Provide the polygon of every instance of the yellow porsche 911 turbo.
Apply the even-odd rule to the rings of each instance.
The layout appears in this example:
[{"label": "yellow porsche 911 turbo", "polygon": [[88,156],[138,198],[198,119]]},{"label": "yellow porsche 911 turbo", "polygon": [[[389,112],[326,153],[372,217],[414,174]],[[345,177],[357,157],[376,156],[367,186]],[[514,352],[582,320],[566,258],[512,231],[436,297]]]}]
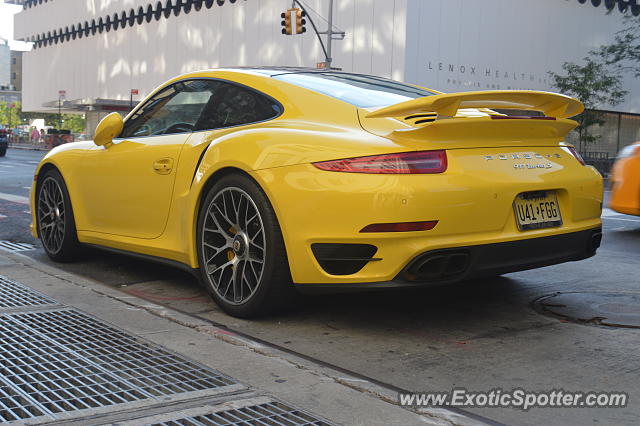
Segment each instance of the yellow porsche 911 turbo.
[{"label": "yellow porsche 911 turbo", "polygon": [[[116,112],[102,119],[93,141],[64,144],[51,151],[38,166],[31,196],[32,231],[52,259],[63,262],[76,258],[83,243],[135,254],[180,265],[198,274],[218,304],[231,315],[250,318],[290,303],[297,290],[378,288],[428,285],[496,275],[593,257],[601,240],[602,178],[563,139],[577,124],[569,118],[583,111],[581,102],[558,94],[529,91],[490,91],[447,94],[379,77],[330,71],[278,68],[208,70],[184,75],[165,83],[143,100],[124,120]],[[496,109],[521,111],[521,115],[499,114]]]}]

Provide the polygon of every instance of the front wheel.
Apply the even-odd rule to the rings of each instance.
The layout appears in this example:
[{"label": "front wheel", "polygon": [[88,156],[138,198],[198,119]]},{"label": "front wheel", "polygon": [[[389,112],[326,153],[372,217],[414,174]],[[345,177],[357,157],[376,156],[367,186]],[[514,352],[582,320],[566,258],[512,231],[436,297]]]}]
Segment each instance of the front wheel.
[{"label": "front wheel", "polygon": [[80,246],[77,236],[74,217],[69,195],[62,175],[56,169],[49,169],[44,175],[38,186],[36,202],[38,232],[45,251],[52,260],[59,262],[68,262],[74,260],[78,257]]},{"label": "front wheel", "polygon": [[277,219],[269,201],[259,186],[251,178],[238,174],[224,176],[212,186],[204,198],[199,213],[197,233],[198,256],[202,278],[217,304],[227,313],[234,316],[248,318],[272,312],[290,304],[295,293],[291,280],[285,247]]},{"label": "front wheel", "polygon": [[7,148],[5,147],[1,148],[0,149],[0,157],[4,157],[6,154]]}]

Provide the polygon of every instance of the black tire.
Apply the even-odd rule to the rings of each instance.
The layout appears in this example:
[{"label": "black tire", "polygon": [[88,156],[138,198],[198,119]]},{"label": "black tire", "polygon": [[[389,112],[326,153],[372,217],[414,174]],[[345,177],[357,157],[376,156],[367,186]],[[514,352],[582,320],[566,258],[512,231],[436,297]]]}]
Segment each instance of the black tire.
[{"label": "black tire", "polygon": [[[259,186],[249,177],[239,174],[230,174],[221,178],[208,190],[203,199],[198,216],[197,235],[197,250],[202,281],[216,303],[227,313],[235,317],[250,318],[272,313],[291,305],[297,295],[292,283],[285,247],[279,224],[269,200]],[[257,274],[260,263],[251,260],[261,256],[263,260],[261,273]],[[255,281],[255,288],[251,288],[251,281]],[[255,231],[262,225],[263,232]],[[228,220],[233,214],[237,214],[234,219]],[[246,218],[255,214],[258,218]],[[233,210],[229,210],[229,205],[234,205]],[[245,291],[251,294],[245,296]],[[223,216],[222,209],[226,209]]]},{"label": "black tire", "polygon": [[36,202],[36,211],[38,233],[45,251],[50,258],[57,262],[70,262],[77,259],[80,253],[80,243],[78,242],[74,216],[67,188],[63,178],[58,170],[52,168],[47,170],[38,182]]},{"label": "black tire", "polygon": [[6,154],[7,148],[5,147],[1,148],[0,149],[0,157],[4,157]]}]

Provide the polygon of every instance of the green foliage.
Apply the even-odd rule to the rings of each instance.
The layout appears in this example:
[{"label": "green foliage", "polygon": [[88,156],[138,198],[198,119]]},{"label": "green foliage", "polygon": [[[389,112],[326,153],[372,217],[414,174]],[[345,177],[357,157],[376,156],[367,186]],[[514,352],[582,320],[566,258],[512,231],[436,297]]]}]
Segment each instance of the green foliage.
[{"label": "green foliage", "polygon": [[74,114],[63,114],[62,119],[63,119],[62,128],[69,130],[73,133],[85,133],[86,121],[84,115]]},{"label": "green foliage", "polygon": [[16,105],[12,108],[9,108],[10,103],[4,102],[0,102],[0,125],[7,127],[11,126],[12,127],[21,124],[20,109],[20,103],[13,103]]},{"label": "green foliage", "polygon": [[611,67],[618,72],[630,72],[636,77],[640,77],[640,20],[628,13],[624,18],[625,28],[615,34],[614,40],[611,44],[605,45],[591,52],[592,55],[601,58],[605,64]]},{"label": "green foliage", "polygon": [[595,125],[603,125],[604,121],[601,113],[595,110],[601,109],[608,105],[613,106],[622,102],[628,92],[622,88],[622,77],[620,72],[612,71],[608,64],[593,57],[584,58],[583,64],[565,62],[562,66],[563,74],[549,72],[553,86],[561,93],[577,98],[585,105],[585,111],[574,119],[579,123],[578,132],[580,145],[578,149],[583,150],[587,144],[594,142],[598,139],[590,133],[590,128]]},{"label": "green foliage", "polygon": [[[5,102],[0,102],[0,125],[7,127],[14,127],[27,124],[32,120],[37,119],[44,119],[47,126],[51,126],[58,128],[60,120],[60,116],[55,113],[42,113],[22,112],[20,102],[14,102],[14,108],[9,108],[9,104]],[[62,129],[70,130],[73,133],[84,133],[86,125],[86,121],[83,114],[62,114]]]}]

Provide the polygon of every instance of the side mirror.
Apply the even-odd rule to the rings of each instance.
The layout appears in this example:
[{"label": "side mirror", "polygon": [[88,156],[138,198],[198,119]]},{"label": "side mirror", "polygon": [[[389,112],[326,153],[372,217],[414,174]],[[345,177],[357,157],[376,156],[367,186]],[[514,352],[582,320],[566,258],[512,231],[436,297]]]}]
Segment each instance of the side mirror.
[{"label": "side mirror", "polygon": [[112,145],[112,140],[122,132],[124,124],[123,120],[120,114],[114,111],[102,119],[96,128],[94,139],[94,143],[98,146],[104,146],[107,148]]}]

